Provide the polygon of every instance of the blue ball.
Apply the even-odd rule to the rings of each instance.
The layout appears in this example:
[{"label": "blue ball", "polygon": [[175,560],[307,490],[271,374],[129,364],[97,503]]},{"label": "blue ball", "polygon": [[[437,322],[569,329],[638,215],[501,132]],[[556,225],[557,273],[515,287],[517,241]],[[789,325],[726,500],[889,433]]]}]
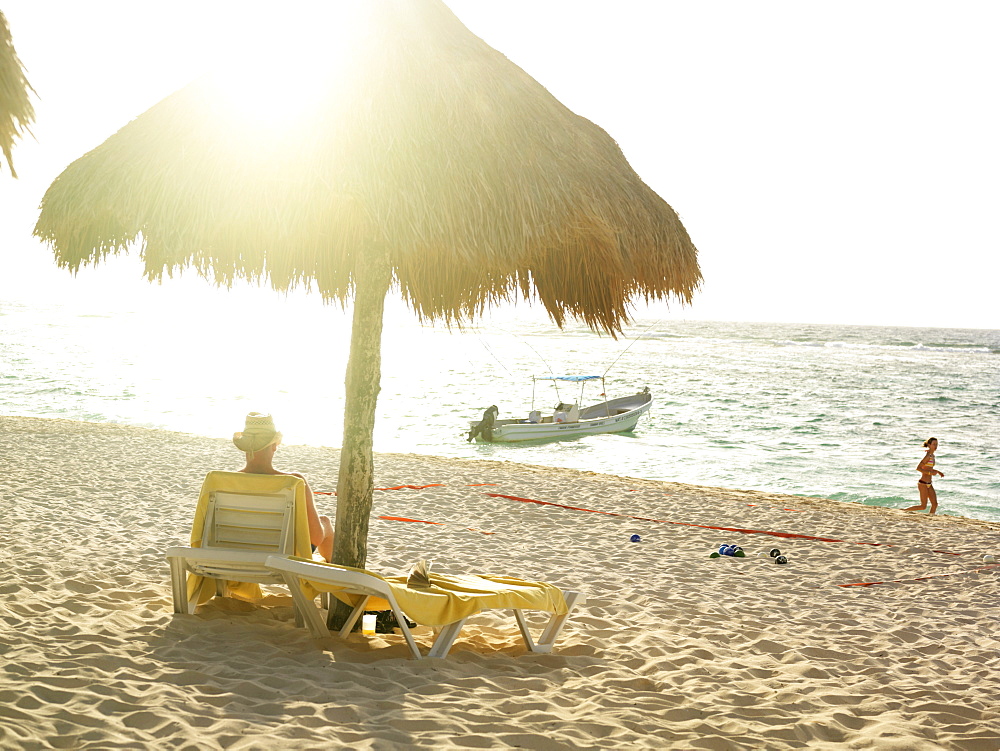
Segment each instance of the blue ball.
[{"label": "blue ball", "polygon": [[735,552],[734,546],[726,545],[720,551],[721,554],[727,556],[733,556]]},{"label": "blue ball", "polygon": [[641,542],[641,536],[637,534],[633,534],[630,538],[630,542],[636,543]]},{"label": "blue ball", "polygon": [[727,555],[726,551],[730,546],[727,544],[723,544],[718,548],[718,552],[723,555]]}]

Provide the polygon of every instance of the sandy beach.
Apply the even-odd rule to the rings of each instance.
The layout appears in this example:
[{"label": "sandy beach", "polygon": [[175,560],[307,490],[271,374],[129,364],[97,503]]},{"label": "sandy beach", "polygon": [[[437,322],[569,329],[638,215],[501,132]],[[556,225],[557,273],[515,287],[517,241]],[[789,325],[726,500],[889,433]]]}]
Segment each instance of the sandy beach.
[{"label": "sandy beach", "polygon": [[[439,521],[440,525],[372,519],[367,568],[386,574],[401,573],[418,558],[431,558],[437,571],[505,574],[546,581],[588,595],[551,655],[526,653],[512,618],[503,612],[474,616],[446,659],[411,660],[400,636],[315,639],[294,624],[290,599],[277,587],[262,606],[217,598],[190,617],[172,615],[165,547],[186,543],[198,490],[206,471],[239,468],[239,455],[228,440],[105,424],[1,417],[0,536],[0,749],[97,748],[284,749],[355,748],[1000,749],[1000,636],[995,612],[1000,596],[1000,567],[982,562],[983,553],[1000,554],[1000,524],[776,494],[665,483],[525,465],[385,454],[376,456],[376,486],[373,514]],[[336,489],[337,450],[291,445],[281,447],[275,465],[306,474],[317,492]],[[748,558],[708,558],[721,542],[742,545]],[[775,547],[790,559],[784,567],[754,554]],[[804,535],[792,538],[718,530],[712,526]],[[318,496],[321,511],[334,514],[333,497]],[[429,646],[429,628],[416,629],[418,641]],[[869,587],[838,587],[856,582],[887,582]]]}]

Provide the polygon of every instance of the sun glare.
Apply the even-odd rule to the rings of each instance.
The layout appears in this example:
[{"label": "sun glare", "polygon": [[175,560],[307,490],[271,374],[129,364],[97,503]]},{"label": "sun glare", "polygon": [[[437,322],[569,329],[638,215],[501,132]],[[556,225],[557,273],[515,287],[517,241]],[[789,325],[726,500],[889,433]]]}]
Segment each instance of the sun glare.
[{"label": "sun glare", "polygon": [[220,48],[220,59],[211,76],[214,85],[235,118],[259,129],[286,129],[308,118],[311,111],[346,59],[349,30],[355,16],[355,4],[335,2],[327,5],[311,4],[297,11],[289,11],[281,18],[268,17],[267,26],[246,24],[224,50]]}]

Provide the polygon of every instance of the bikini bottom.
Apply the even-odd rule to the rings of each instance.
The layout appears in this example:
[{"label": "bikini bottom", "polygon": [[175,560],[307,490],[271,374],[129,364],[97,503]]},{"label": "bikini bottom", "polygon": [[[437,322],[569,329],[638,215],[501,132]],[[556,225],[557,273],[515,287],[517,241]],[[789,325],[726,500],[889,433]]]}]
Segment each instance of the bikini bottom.
[{"label": "bikini bottom", "polygon": [[930,487],[932,487],[932,482],[930,481],[919,480],[917,484],[924,485]]}]

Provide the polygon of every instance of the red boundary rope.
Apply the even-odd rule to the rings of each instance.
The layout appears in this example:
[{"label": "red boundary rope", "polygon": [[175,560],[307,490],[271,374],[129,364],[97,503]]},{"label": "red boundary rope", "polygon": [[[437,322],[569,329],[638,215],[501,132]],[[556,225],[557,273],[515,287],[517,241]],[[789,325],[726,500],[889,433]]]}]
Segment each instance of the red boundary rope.
[{"label": "red boundary rope", "polygon": [[[395,516],[379,516],[378,519],[384,520],[408,522],[429,524],[434,525],[446,525],[442,522],[421,520]],[[420,486],[414,485],[405,485],[383,488],[376,488],[372,489],[382,491],[408,489],[423,489],[433,487],[444,487],[444,484],[429,484]],[[313,495],[322,495],[335,496],[337,492],[325,491],[313,491]],[[493,532],[486,531],[473,528],[464,528],[470,531],[477,532],[488,535],[496,534]],[[468,487],[477,487],[487,485],[495,485],[495,483],[479,483]]]},{"label": "red boundary rope", "polygon": [[881,584],[894,583],[906,583],[953,576],[958,576],[996,568],[996,565],[991,565],[962,572],[957,572],[946,574],[939,574],[900,580],[892,580],[868,582],[861,582],[842,584],[836,585],[843,588],[854,587],[867,587]]},{"label": "red boundary rope", "polygon": [[[787,539],[801,539],[828,542],[852,542],[833,538],[826,538],[801,534],[705,525],[633,516],[625,514],[590,509],[506,495],[491,493],[487,493],[488,496],[573,510],[577,510],[650,522],[662,523],[747,534],[760,534]],[[854,542],[850,544],[874,546],[896,547],[896,545],[888,543]],[[956,556],[962,554],[939,550],[935,550],[931,552],[943,553]]]},{"label": "red boundary rope", "polygon": [[403,517],[391,516],[379,516],[378,519],[382,520],[386,520],[421,523],[435,525],[443,525],[444,523],[440,522],[412,519]]}]

